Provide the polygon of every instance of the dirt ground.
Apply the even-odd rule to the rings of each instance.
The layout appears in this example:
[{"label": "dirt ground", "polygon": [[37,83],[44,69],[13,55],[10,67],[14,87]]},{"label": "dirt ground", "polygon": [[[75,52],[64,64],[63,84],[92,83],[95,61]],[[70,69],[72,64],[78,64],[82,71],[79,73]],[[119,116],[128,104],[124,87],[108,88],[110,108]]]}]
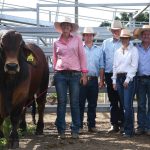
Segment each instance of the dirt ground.
[{"label": "dirt ground", "polygon": [[[71,138],[69,125],[70,125],[70,114],[68,113],[66,114],[67,128],[66,133],[67,137],[63,140],[58,138],[57,136],[57,132],[56,128],[54,124],[56,118],[56,114],[54,113],[50,113],[52,114],[45,114],[45,123],[44,134],[40,136],[37,136],[32,134],[28,134],[20,139],[20,148],[16,149],[17,150],[150,150],[150,137],[145,135],[139,136],[134,136],[133,138],[129,138],[127,139],[122,137],[119,133],[113,134],[108,134],[107,131],[110,126],[109,121],[109,113],[97,113],[97,127],[99,131],[98,133],[91,133],[87,132],[86,120],[86,116],[85,119],[85,123],[84,130],[83,134],[80,134],[79,139],[73,139]],[[31,123],[31,114],[27,115],[27,119],[28,123]]]}]

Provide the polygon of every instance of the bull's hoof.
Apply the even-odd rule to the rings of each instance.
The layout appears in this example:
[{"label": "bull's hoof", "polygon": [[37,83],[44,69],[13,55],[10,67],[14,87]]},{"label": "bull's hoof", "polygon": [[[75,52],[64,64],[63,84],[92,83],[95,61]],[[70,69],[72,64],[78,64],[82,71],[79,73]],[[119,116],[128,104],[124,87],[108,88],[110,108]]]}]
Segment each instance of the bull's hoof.
[{"label": "bull's hoof", "polygon": [[19,148],[19,140],[15,140],[9,139],[8,144],[8,149],[14,149]]},{"label": "bull's hoof", "polygon": [[36,130],[35,135],[43,135],[43,129],[42,131],[40,130]]},{"label": "bull's hoof", "polygon": [[41,123],[39,122],[38,121],[36,130],[35,134],[38,135],[42,135],[43,134],[44,124],[45,123]]}]

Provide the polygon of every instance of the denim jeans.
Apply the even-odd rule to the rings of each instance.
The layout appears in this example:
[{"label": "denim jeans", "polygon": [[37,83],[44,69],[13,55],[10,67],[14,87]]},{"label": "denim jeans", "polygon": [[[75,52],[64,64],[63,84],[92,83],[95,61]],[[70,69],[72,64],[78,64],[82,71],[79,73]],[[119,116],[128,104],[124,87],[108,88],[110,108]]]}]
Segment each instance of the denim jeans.
[{"label": "denim jeans", "polygon": [[122,127],[123,125],[124,114],[123,109],[122,102],[121,104],[120,98],[118,93],[119,92],[113,89],[112,81],[111,76],[112,78],[112,73],[105,73],[105,79],[107,86],[108,97],[110,102],[110,119],[111,125],[115,126],[119,126]]},{"label": "denim jeans", "polygon": [[90,80],[89,80],[86,86],[81,85],[80,88],[80,94],[79,98],[80,112],[81,128],[83,128],[84,111],[85,107],[86,99],[88,103],[87,109],[88,107],[87,112],[87,118],[88,128],[90,128],[95,127],[96,109],[97,105],[98,93],[99,89],[98,84],[98,78],[94,78]]},{"label": "denim jeans", "polygon": [[138,124],[138,128],[142,129],[144,131],[148,131],[146,130],[150,131],[150,78],[144,78],[138,77],[138,88],[137,92],[138,98],[138,109],[137,118]]},{"label": "denim jeans", "polygon": [[125,134],[132,136],[134,133],[134,116],[133,101],[135,93],[135,81],[134,77],[132,82],[131,80],[128,84],[128,87],[126,88],[124,88],[123,84],[125,80],[126,77],[124,76],[120,77],[117,77],[117,82],[116,80],[117,88],[118,92],[123,105],[124,113],[124,130]]},{"label": "denim jeans", "polygon": [[57,72],[54,77],[54,79],[56,90],[58,102],[57,109],[57,116],[56,121],[55,123],[57,127],[58,133],[65,133],[66,125],[65,117],[66,111],[67,97],[67,93],[69,89],[70,104],[72,121],[70,128],[71,126],[71,132],[74,133],[78,133],[79,131],[80,125],[80,121],[79,104],[79,90],[81,73],[80,72],[70,73],[65,73]]}]

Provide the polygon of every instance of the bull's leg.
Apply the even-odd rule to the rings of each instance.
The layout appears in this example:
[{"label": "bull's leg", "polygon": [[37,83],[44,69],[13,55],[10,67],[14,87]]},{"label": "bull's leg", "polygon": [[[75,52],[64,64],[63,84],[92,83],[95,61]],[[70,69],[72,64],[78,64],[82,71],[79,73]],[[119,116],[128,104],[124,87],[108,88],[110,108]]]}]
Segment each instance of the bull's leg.
[{"label": "bull's leg", "polygon": [[2,127],[4,119],[0,116],[0,138],[3,138],[4,136],[3,131],[3,127]]},{"label": "bull's leg", "polygon": [[27,128],[26,119],[26,109],[25,107],[23,111],[22,111],[19,123],[19,128],[20,128],[22,133],[23,133],[27,132]]},{"label": "bull's leg", "polygon": [[35,99],[32,104],[32,120],[35,125],[36,123],[36,118],[35,120],[36,110],[36,104]]},{"label": "bull's leg", "polygon": [[8,144],[8,148],[13,149],[20,147],[19,146],[19,138],[17,130],[20,117],[21,111],[23,109],[18,109],[14,111],[13,111],[10,116],[10,120],[12,125],[12,127],[9,137]]},{"label": "bull's leg", "polygon": [[43,134],[44,124],[44,111],[45,107],[46,95],[43,95],[45,96],[40,96],[42,97],[38,98],[37,99],[38,108],[37,106],[38,111],[38,114],[39,116],[36,129],[36,133],[34,134],[38,135]]}]

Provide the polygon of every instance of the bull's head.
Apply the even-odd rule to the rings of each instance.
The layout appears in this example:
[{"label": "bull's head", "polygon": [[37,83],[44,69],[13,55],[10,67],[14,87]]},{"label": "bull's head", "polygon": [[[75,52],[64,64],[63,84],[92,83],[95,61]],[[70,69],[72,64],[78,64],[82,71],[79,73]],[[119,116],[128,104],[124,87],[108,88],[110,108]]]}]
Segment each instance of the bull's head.
[{"label": "bull's head", "polygon": [[23,44],[24,44],[21,34],[13,30],[9,30],[5,32],[1,37],[0,46],[1,52],[1,56],[3,60],[4,67],[4,71],[9,74],[15,74],[20,71],[20,67],[18,58],[19,56],[20,50]]}]

